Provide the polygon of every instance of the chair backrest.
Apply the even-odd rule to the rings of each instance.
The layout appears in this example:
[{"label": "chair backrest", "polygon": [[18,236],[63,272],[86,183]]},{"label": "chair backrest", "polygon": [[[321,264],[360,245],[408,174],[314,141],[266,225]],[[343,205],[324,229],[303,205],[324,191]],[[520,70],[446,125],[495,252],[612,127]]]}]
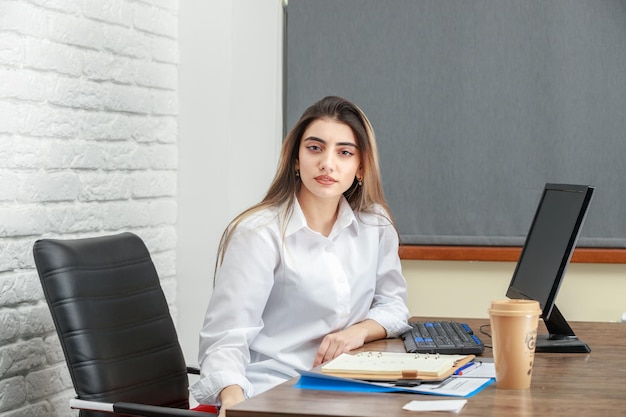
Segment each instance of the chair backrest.
[{"label": "chair backrest", "polygon": [[[177,408],[188,408],[188,381],[186,365],[167,303],[160,284],[158,275],[146,246],[139,237],[129,232],[116,235],[72,240],[40,239],[33,246],[34,258],[43,289],[61,344],[78,399],[111,402],[133,402]],[[81,416],[95,417],[105,414],[81,411]]]}]

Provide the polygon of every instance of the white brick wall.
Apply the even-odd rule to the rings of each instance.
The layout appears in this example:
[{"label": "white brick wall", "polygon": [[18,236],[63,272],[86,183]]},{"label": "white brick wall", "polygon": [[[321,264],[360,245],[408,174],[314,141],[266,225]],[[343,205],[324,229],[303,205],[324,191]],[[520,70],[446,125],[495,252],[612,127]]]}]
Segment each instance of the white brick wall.
[{"label": "white brick wall", "polygon": [[177,141],[178,87],[178,0],[0,0],[0,417],[34,416],[76,416],[77,412],[69,410],[67,401],[74,393],[32,259],[32,244],[40,237],[81,237],[132,230],[144,239],[151,252],[174,315],[176,292]]}]

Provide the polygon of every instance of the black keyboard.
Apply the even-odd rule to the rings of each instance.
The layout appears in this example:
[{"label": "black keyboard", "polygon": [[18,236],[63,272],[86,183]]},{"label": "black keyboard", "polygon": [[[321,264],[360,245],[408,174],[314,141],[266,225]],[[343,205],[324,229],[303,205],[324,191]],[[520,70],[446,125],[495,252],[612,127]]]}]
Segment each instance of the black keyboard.
[{"label": "black keyboard", "polygon": [[401,335],[406,351],[410,353],[429,353],[452,354],[472,354],[479,355],[483,352],[485,347],[483,342],[475,335],[470,327],[466,324],[460,323],[453,321],[423,321],[419,322],[408,322],[413,328]]}]

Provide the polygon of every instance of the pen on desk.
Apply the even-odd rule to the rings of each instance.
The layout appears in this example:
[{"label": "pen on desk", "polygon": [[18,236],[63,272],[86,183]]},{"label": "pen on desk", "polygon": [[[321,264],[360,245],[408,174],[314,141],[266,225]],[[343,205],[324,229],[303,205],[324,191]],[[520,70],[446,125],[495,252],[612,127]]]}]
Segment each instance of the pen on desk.
[{"label": "pen on desk", "polygon": [[462,375],[467,373],[472,370],[476,367],[478,367],[480,363],[472,361],[458,369],[454,372],[454,375],[462,376]]}]

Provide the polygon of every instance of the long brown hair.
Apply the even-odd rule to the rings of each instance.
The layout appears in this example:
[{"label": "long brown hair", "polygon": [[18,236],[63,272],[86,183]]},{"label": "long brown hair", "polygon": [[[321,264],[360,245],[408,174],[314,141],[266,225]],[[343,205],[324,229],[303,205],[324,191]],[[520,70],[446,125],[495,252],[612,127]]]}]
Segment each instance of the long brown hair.
[{"label": "long brown hair", "polygon": [[360,153],[362,175],[362,185],[359,184],[356,178],[350,188],[343,193],[345,197],[356,214],[363,212],[370,212],[374,205],[379,205],[386,211],[389,221],[393,224],[389,209],[384,197],[378,159],[378,151],[373,129],[367,117],[357,105],[343,98],[335,96],[328,96],[315,103],[305,110],[301,117],[287,135],[283,142],[277,171],[264,199],[240,214],[229,224],[222,236],[218,250],[218,258],[216,265],[220,264],[233,232],[240,223],[248,216],[257,211],[271,207],[277,207],[281,209],[280,216],[283,227],[283,232],[288,219],[292,212],[296,196],[302,184],[296,174],[296,163],[298,159],[300,144],[305,131],[312,122],[319,119],[328,119],[343,123],[349,126],[355,135]]}]

